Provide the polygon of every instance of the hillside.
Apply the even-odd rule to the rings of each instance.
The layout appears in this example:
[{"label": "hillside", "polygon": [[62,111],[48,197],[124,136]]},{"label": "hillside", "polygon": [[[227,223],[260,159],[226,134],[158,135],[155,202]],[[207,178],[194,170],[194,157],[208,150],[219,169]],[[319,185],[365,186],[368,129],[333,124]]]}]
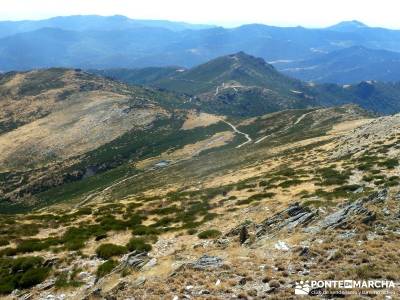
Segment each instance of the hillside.
[{"label": "hillside", "polygon": [[202,109],[227,115],[252,116],[292,108],[304,108],[317,106],[316,101],[303,95],[304,85],[299,81],[286,77],[277,71],[262,59],[251,56],[242,52],[218,58],[196,67],[153,82],[152,85],[162,88],[194,96],[193,101],[198,102]]},{"label": "hillside", "polygon": [[[215,141],[225,141],[219,148],[197,152],[211,140],[197,139],[139,160],[128,168],[135,167],[138,173],[122,177],[95,190],[73,195],[65,194],[65,200],[30,213],[2,217],[0,278],[7,276],[9,284],[0,286],[0,293],[7,294],[18,288],[14,295],[33,298],[62,297],[69,299],[129,297],[133,294],[140,299],[151,297],[216,299],[270,297],[282,299],[296,299],[293,293],[297,281],[351,278],[355,280],[374,278],[382,280],[398,280],[398,217],[399,172],[398,149],[400,119],[398,115],[373,119],[356,105],[332,108],[283,111],[247,119],[224,119],[192,111],[186,118],[177,133],[224,125]],[[25,263],[26,268],[21,268],[19,263]]]},{"label": "hillside", "polygon": [[289,63],[281,63],[275,65],[280,71],[290,76],[307,81],[344,84],[355,83],[362,81],[374,80],[379,81],[400,81],[400,53],[383,50],[370,49],[358,46],[348,48],[321,55],[315,58],[303,61],[297,61]]},{"label": "hillside", "polygon": [[[318,84],[303,82],[283,74],[262,59],[242,52],[220,57],[190,69],[176,68],[117,69],[90,71],[130,84],[146,84],[154,87],[187,94],[191,100],[191,104],[211,113],[245,117],[258,115],[285,109],[314,107],[319,106],[334,106],[352,103],[377,114],[392,114],[400,111],[400,85],[396,83],[389,83],[373,81],[365,81],[349,85],[325,84]],[[335,74],[327,71],[326,76]],[[360,48],[362,53],[364,48]]]},{"label": "hillside", "polygon": [[[123,171],[114,169],[129,161],[168,148],[171,142],[166,137],[184,122],[186,113],[173,110],[175,105],[185,108],[185,100],[173,94],[139,87],[134,87],[76,70],[62,69],[49,69],[19,73],[7,73],[0,78],[0,196],[2,209],[9,210],[37,205],[42,205],[45,201],[36,195],[60,186],[112,170],[105,182],[113,181],[113,176],[119,176]],[[49,198],[50,203],[56,199]],[[158,144],[152,144],[151,139]]]}]

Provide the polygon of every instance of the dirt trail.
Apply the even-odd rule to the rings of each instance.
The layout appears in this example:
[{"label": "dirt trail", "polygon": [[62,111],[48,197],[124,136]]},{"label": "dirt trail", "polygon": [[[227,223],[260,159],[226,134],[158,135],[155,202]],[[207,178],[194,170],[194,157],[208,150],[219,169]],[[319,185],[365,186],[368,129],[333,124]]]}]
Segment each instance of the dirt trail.
[{"label": "dirt trail", "polygon": [[301,122],[307,115],[311,113],[312,112],[307,112],[309,113],[306,113],[302,115],[297,119],[293,125],[295,125]]},{"label": "dirt trail", "polygon": [[244,136],[247,140],[247,141],[237,146],[236,148],[240,148],[245,145],[252,142],[252,138],[247,134],[238,130],[233,124],[227,121],[223,120],[221,120],[230,126],[234,131],[235,132]]}]

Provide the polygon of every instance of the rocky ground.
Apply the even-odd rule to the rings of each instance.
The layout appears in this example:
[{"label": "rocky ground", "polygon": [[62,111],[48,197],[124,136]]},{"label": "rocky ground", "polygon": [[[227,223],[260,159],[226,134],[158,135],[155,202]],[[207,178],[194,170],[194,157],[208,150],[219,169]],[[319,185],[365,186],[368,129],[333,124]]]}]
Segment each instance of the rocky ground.
[{"label": "rocky ground", "polygon": [[[35,212],[1,218],[0,275],[12,284],[0,284],[0,290],[7,299],[297,299],[294,290],[297,282],[309,280],[365,280],[374,279],[398,281],[400,232],[399,147],[398,116],[370,119],[352,113],[339,121],[331,122],[339,116],[339,111],[318,110],[311,113],[304,111],[270,115],[236,123],[237,129],[252,136],[252,142],[238,149],[241,139],[228,148],[228,140],[219,151],[194,155],[191,151],[175,159],[173,150],[161,154],[171,160],[167,164],[125,179],[97,192],[90,197],[62,203]],[[397,299],[399,290],[395,288],[394,295],[376,295],[374,299]],[[371,298],[371,296],[353,295],[349,299]],[[267,135],[272,135],[259,143],[254,142]],[[190,120],[190,126],[197,126],[196,120]]]}]

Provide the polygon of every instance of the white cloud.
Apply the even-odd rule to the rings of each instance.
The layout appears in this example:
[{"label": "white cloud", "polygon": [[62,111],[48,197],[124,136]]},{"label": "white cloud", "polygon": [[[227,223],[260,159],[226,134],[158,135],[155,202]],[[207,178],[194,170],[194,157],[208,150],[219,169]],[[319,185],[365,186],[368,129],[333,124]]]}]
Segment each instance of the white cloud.
[{"label": "white cloud", "polygon": [[385,26],[395,28],[400,28],[400,20],[398,13],[400,6],[398,0],[264,0],[146,0],[0,0],[0,19],[40,19],[59,15],[90,14],[110,15],[121,14],[132,18],[149,19],[164,19],[202,23],[210,23],[226,25],[234,25],[246,23],[261,23],[281,25],[326,26],[345,20],[357,19],[373,26]]}]

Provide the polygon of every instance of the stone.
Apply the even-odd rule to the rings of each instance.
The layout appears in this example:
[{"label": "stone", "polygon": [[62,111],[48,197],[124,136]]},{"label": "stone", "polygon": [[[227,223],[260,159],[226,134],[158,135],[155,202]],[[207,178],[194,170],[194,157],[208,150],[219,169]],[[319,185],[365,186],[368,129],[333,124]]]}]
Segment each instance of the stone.
[{"label": "stone", "polygon": [[347,205],[341,209],[329,215],[322,220],[318,225],[318,229],[331,229],[343,227],[351,221],[355,215],[359,215],[364,216],[363,223],[368,225],[376,219],[376,215],[363,206],[368,203],[380,203],[386,200],[388,195],[387,189],[382,190],[374,193],[366,197],[364,197],[354,202]]},{"label": "stone", "polygon": [[278,241],[278,242],[274,244],[275,249],[283,251],[289,251],[290,249],[289,245],[286,243],[282,241]]},{"label": "stone", "polygon": [[35,286],[39,290],[46,290],[52,288],[55,284],[55,279],[51,279],[47,280]]},{"label": "stone", "polygon": [[207,269],[218,268],[222,267],[223,263],[223,260],[220,258],[221,257],[204,255],[198,259],[194,264],[193,262],[193,268],[196,269]]},{"label": "stone", "polygon": [[315,211],[311,211],[310,208],[301,206],[297,203],[294,203],[284,210],[278,213],[271,217],[264,220],[261,224],[257,225],[256,233],[256,237],[260,238],[261,237],[267,234],[271,234],[275,233],[280,230],[292,230],[297,227],[301,226],[305,226],[313,220],[317,214]]},{"label": "stone", "polygon": [[138,269],[142,268],[149,260],[149,258],[146,253],[139,253],[136,251],[134,251],[125,255],[124,256],[121,261],[127,266],[132,267]]},{"label": "stone", "polygon": [[338,238],[344,240],[351,239],[355,237],[356,236],[356,232],[353,230],[348,230],[343,232],[339,234],[338,233]]},{"label": "stone", "polygon": [[154,265],[155,267],[157,263],[157,259],[155,258],[151,258],[142,268],[142,270],[148,270],[154,267]]}]

